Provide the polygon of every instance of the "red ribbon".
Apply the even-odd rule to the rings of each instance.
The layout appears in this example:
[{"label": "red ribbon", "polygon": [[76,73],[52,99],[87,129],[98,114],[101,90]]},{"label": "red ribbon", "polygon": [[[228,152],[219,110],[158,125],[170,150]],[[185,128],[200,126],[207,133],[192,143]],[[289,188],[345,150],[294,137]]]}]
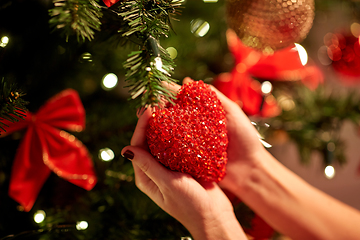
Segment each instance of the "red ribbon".
[{"label": "red ribbon", "polygon": [[25,119],[14,123],[5,123],[10,126],[6,130],[5,135],[21,129],[27,128],[25,135],[17,151],[12,168],[9,190],[9,195],[23,206],[25,211],[30,211],[43,185],[52,171],[59,176],[78,186],[90,191],[97,182],[92,161],[87,150],[80,141],[70,134],[60,129],[64,129],[74,131],[81,131],[85,126],[85,111],[77,92],[71,89],[68,89],[58,94],[52,98],[34,114],[27,112]]},{"label": "red ribbon", "polygon": [[254,49],[245,46],[233,31],[228,30],[227,35],[228,46],[235,59],[235,66],[230,73],[222,73],[216,78],[213,85],[231,99],[239,104],[247,115],[254,115],[264,117],[273,117],[281,113],[281,111],[274,97],[270,94],[264,95],[261,91],[261,84],[253,79],[255,78],[264,79],[262,80],[295,81],[301,80],[301,82],[311,89],[315,89],[319,83],[323,82],[323,76],[320,70],[314,66],[303,66],[300,60],[299,54],[295,45],[275,52],[274,54],[266,55]]}]

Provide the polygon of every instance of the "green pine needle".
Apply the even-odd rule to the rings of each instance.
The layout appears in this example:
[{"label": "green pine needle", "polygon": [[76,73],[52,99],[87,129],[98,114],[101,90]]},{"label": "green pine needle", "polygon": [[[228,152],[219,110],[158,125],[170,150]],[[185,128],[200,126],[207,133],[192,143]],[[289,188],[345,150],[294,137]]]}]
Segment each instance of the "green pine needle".
[{"label": "green pine needle", "polygon": [[25,117],[26,108],[25,105],[29,104],[21,98],[25,95],[25,94],[18,90],[14,84],[8,84],[3,77],[0,83],[0,132],[5,131],[7,126],[3,121],[6,120],[12,122],[16,122]]},{"label": "green pine needle", "polygon": [[67,38],[75,33],[77,37],[78,41],[85,41],[85,39],[92,40],[94,37],[95,31],[100,31],[101,24],[100,19],[102,16],[101,8],[96,2],[95,0],[53,0],[55,8],[48,10],[51,17],[49,21],[51,27],[55,29],[61,29]]}]

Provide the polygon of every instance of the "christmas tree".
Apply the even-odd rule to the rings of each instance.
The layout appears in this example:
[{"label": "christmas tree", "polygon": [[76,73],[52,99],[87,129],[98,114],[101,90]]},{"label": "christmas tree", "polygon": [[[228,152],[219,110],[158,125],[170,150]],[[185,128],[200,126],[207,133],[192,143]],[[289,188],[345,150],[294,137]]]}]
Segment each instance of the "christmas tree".
[{"label": "christmas tree", "polygon": [[[357,1],[315,1],[314,8],[308,9],[309,15],[299,15],[291,4],[298,1],[284,1],[281,6],[292,14],[295,20],[302,19],[308,26],[306,33],[298,34],[291,28],[273,35],[285,39],[285,33],[290,33],[290,44],[273,47],[265,47],[271,41],[264,38],[264,45],[256,42],[263,37],[229,32],[227,28],[246,25],[245,18],[236,19],[235,23],[230,19],[248,13],[249,1],[241,1],[240,6],[232,6],[236,13],[229,11],[228,2],[208,1],[132,0],[126,1],[65,0],[2,0],[0,4],[0,140],[0,239],[180,239],[190,235],[183,226],[153,203],[150,199],[135,187],[132,163],[121,156],[119,151],[129,143],[137,121],[138,109],[157,106],[162,98],[172,102],[174,95],[161,85],[161,81],[178,82],[186,76],[212,83],[240,105],[256,124],[266,146],[290,140],[296,144],[303,162],[309,162],[313,151],[320,152],[324,165],[346,164],[346,145],[338,135],[344,121],[351,121],[356,127],[360,122],[359,94],[353,90],[359,77],[356,70],[360,62],[358,10],[360,5]],[[235,199],[234,204],[239,220],[252,236],[264,234],[269,238],[274,233],[245,206]],[[314,24],[330,24],[333,12],[351,17],[344,19],[341,31],[333,28],[332,33],[318,33],[310,27]],[[9,194],[14,185],[27,186],[27,179],[22,174],[33,178],[35,189],[28,189],[27,199]],[[297,48],[295,56],[291,50],[295,41],[300,41],[309,54],[310,62],[301,64]],[[56,151],[58,155],[71,160],[70,165],[51,165],[46,159]],[[260,54],[257,64],[244,63],[245,52],[249,54]],[[252,11],[252,17],[260,19],[264,16],[256,11]],[[29,169],[27,159],[36,159]],[[277,14],[273,8],[269,8],[269,14],[273,16]],[[340,88],[345,91],[339,93],[333,90]],[[41,126],[50,122],[51,128]],[[256,224],[263,224],[259,231]],[[20,198],[27,204],[19,203]]]}]

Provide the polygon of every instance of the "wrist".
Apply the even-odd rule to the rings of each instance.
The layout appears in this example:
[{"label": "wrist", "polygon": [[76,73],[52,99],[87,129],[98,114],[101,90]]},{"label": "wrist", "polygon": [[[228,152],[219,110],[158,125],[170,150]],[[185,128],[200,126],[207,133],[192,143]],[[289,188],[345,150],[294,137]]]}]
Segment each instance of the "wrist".
[{"label": "wrist", "polygon": [[243,200],[243,197],[247,195],[253,185],[252,183],[256,180],[256,176],[262,172],[266,173],[266,165],[274,160],[271,154],[265,149],[260,149],[257,151],[252,153],[251,156],[247,156],[246,158],[242,156],[240,160],[239,158],[230,164],[232,165],[227,168],[227,174],[223,181],[222,181],[220,185],[230,191],[234,194],[239,198]]},{"label": "wrist", "polygon": [[242,229],[233,212],[223,213],[218,214],[212,218],[204,220],[203,223],[196,227],[193,225],[188,228],[194,239],[195,240],[231,240],[236,239],[238,240],[247,239],[245,234]]}]

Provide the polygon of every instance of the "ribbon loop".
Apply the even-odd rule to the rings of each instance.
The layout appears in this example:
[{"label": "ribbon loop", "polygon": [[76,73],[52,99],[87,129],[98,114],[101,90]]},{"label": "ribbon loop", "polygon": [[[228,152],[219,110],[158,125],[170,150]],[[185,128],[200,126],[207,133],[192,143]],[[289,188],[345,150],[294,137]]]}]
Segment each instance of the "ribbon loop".
[{"label": "ribbon loop", "polygon": [[52,171],[59,176],[74,184],[87,190],[91,190],[97,181],[92,161],[85,146],[72,135],[60,129],[79,131],[85,128],[85,111],[76,90],[68,89],[51,98],[36,114],[27,113],[25,119],[14,123],[8,123],[9,127],[7,131],[8,134],[23,128],[27,128],[25,135],[17,151],[12,168],[9,190],[9,195],[23,206],[25,211],[30,211],[43,185]]}]

